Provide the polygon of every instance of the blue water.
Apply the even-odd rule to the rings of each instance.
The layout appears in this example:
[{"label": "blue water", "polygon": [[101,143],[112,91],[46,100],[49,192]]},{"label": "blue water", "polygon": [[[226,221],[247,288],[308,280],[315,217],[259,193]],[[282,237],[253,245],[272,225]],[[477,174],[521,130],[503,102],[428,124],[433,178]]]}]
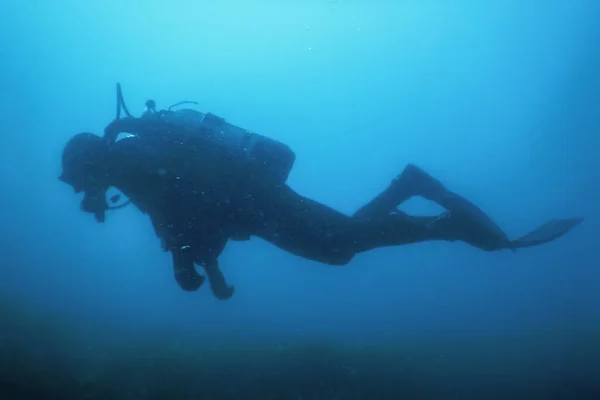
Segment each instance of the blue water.
[{"label": "blue water", "polygon": [[[362,0],[244,1],[61,1],[8,0],[0,3],[0,160],[2,192],[0,199],[0,345],[3,374],[0,391],[6,398],[390,399],[409,398],[600,398],[600,265],[598,192],[600,133],[600,4],[596,1],[366,1]],[[552,218],[582,216],[586,221],[556,243],[517,252],[486,253],[459,243],[428,243],[378,250],[360,255],[345,267],[331,267],[294,257],[258,239],[229,244],[220,262],[236,293],[230,301],[217,301],[206,287],[192,294],[180,290],[173,278],[169,254],[163,253],[147,218],[132,207],[111,213],[103,225],[78,210],[80,198],[58,180],[62,147],[73,134],[83,131],[100,133],[115,115],[115,83],[121,81],[130,110],[139,116],[148,97],[164,107],[181,100],[198,100],[200,109],[223,117],[233,123],[289,144],[298,157],[288,183],[298,192],[349,214],[385,188],[408,162],[416,163],[488,212],[514,238]],[[401,208],[415,214],[438,213],[439,206],[414,198]]]}]

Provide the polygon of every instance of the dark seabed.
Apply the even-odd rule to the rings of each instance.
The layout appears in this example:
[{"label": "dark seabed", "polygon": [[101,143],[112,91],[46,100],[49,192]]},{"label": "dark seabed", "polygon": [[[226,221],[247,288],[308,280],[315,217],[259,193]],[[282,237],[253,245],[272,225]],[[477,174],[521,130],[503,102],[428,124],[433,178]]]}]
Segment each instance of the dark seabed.
[{"label": "dark seabed", "polygon": [[0,390],[2,399],[286,399],[294,400],[333,399],[600,399],[600,383],[596,379],[600,370],[600,336],[595,332],[544,329],[544,334],[533,332],[476,340],[427,338],[375,346],[359,345],[342,346],[320,341],[296,343],[235,343],[228,340],[202,347],[202,336],[175,337],[166,333],[162,336],[139,333],[131,333],[92,342],[84,333],[46,315],[40,316],[14,301],[4,299],[2,306],[2,348]]}]

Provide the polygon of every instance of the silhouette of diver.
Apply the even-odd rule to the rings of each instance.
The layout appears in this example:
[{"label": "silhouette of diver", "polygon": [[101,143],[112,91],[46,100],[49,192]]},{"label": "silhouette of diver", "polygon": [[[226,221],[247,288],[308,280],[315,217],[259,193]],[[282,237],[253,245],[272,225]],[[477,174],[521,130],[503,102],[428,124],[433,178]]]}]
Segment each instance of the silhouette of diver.
[{"label": "silhouette of diver", "polygon": [[[104,138],[90,133],[76,134],[66,145],[63,152],[61,180],[85,195],[81,209],[95,214],[98,221],[103,221],[107,205],[104,194],[111,185],[124,193],[137,208],[149,215],[165,250],[172,254],[175,277],[181,288],[188,291],[197,290],[206,279],[194,269],[194,264],[201,265],[208,277],[213,294],[220,299],[229,299],[235,291],[227,283],[219,267],[218,258],[229,240],[245,240],[253,236],[259,237],[294,255],[331,265],[346,265],[356,254],[379,248],[434,240],[461,241],[485,251],[526,248],[548,243],[562,236],[581,222],[582,218],[554,219],[516,240],[511,240],[485,213],[465,198],[448,190],[443,184],[415,165],[409,164],[388,188],[351,216],[342,213],[297,193],[285,183],[296,156],[286,145],[236,127],[209,113],[190,123],[190,110],[181,113],[169,111],[147,113],[141,118],[118,118],[106,128]],[[447,212],[434,216],[411,216],[398,210],[398,206],[413,196],[419,196],[443,206]],[[128,132],[134,136],[116,141],[118,133]]]}]

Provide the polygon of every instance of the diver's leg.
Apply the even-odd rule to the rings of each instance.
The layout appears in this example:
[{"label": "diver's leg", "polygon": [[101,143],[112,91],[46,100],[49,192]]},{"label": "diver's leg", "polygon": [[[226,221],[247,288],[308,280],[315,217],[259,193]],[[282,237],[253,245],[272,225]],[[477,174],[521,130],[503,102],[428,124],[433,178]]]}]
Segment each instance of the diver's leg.
[{"label": "diver's leg", "polygon": [[412,243],[435,240],[454,241],[460,241],[486,251],[494,251],[513,247],[510,241],[500,238],[485,225],[483,225],[466,213],[445,213],[436,217],[413,217],[399,211],[384,217],[366,218],[353,218],[357,223],[357,230],[353,232],[353,238],[354,248],[357,253],[381,247],[402,245]]},{"label": "diver's leg", "polygon": [[287,186],[259,201],[252,218],[247,224],[252,234],[260,237],[286,251],[301,257],[334,265],[342,265],[348,263],[356,253],[380,247],[400,245],[432,240],[456,240],[460,239],[455,231],[439,217],[412,217],[400,212],[373,218],[356,218],[350,217],[319,203],[296,194]]},{"label": "diver's leg", "polygon": [[503,240],[508,242],[508,238],[505,232],[485,213],[481,209],[464,197],[450,191],[439,181],[418,167],[413,165],[408,165],[395,184],[402,186],[413,186],[419,195],[442,206],[452,213],[460,213],[463,217],[472,218],[480,224],[492,234],[497,236],[498,240]]},{"label": "diver's leg", "polygon": [[392,214],[381,217],[377,217],[366,219],[355,219],[356,225],[352,233],[352,240],[354,251],[359,253],[383,247],[396,246],[429,241],[451,241],[462,240],[461,232],[455,229],[456,224],[448,213],[440,216],[411,216],[400,211]]},{"label": "diver's leg", "polygon": [[397,210],[397,207],[412,197],[419,194],[416,185],[407,185],[406,171],[409,167],[408,165],[403,172],[395,179],[391,183],[385,190],[359,209],[353,215],[353,217],[364,218],[368,218],[381,217],[389,214]]},{"label": "diver's leg", "polygon": [[441,182],[425,172],[420,168],[412,164],[408,164],[397,178],[395,178],[385,190],[357,211],[353,216],[362,217],[366,217],[383,216],[395,211],[399,205],[414,196],[420,196],[434,202],[451,211],[457,207],[470,208],[476,207],[467,200],[447,190]]},{"label": "diver's leg", "polygon": [[471,218],[473,223],[481,225],[481,229],[487,230],[491,241],[496,245],[506,245],[509,240],[507,236],[497,224],[479,208],[465,198],[448,190],[441,182],[413,164],[409,164],[398,177],[390,185],[387,189],[355,213],[353,217],[364,218],[371,218],[386,215],[395,211],[400,204],[414,196],[420,196],[436,203],[452,213],[460,214],[461,218]]}]

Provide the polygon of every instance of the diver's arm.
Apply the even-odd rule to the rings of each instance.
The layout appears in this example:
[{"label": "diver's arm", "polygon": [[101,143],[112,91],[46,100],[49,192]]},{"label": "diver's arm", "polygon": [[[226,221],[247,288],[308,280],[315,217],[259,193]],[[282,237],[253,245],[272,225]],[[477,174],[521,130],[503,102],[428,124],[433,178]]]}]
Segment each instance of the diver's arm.
[{"label": "diver's arm", "polygon": [[82,211],[94,214],[95,218],[97,222],[101,223],[105,221],[105,213],[109,208],[108,204],[106,200],[106,190],[95,189],[97,190],[86,191],[83,199],[81,203],[81,209]]},{"label": "diver's arm", "polygon": [[217,259],[211,261],[203,263],[204,269],[206,273],[209,280],[211,290],[213,294],[217,299],[222,300],[228,300],[233,296],[234,292],[234,287],[228,285],[222,272]]},{"label": "diver's arm", "polygon": [[205,277],[197,273],[194,266],[194,259],[189,247],[172,249],[171,253],[172,253],[174,276],[177,282],[182,289],[186,291],[196,291],[204,283]]}]

